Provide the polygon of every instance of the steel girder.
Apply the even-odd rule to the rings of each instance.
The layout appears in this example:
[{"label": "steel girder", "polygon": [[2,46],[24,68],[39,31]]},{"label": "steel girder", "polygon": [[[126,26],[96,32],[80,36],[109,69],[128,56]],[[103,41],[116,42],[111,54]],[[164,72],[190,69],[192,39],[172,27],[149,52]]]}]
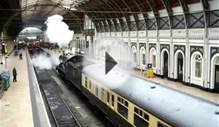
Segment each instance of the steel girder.
[{"label": "steel girder", "polygon": [[[75,11],[71,10],[71,5],[70,9],[66,9],[65,17],[65,18],[69,16],[78,19],[76,23],[76,21],[74,21],[77,26],[69,20],[64,20],[71,25],[73,29],[77,27],[82,33],[83,29],[83,24],[78,22],[81,22],[84,20],[83,15],[87,14],[91,19],[96,27],[104,29],[108,31],[116,31],[120,30],[119,26],[127,26],[127,28],[122,29],[128,31],[130,30],[159,29],[178,29],[198,27],[203,27],[203,23],[210,25],[214,24],[215,21],[210,22],[209,18],[212,14],[213,16],[218,13],[209,12],[209,7],[208,0],[203,0],[199,1],[203,4],[204,12],[203,17],[201,13],[193,14],[189,14],[188,3],[198,2],[194,0],[174,0],[176,1],[170,0],[119,0],[121,1],[115,0],[91,0],[89,1],[77,6]],[[37,7],[42,6],[51,6],[53,7],[46,12],[45,15],[49,15],[49,13],[53,12],[56,8],[65,9],[60,4],[62,0],[56,3],[52,3],[49,5],[40,5],[40,1],[36,0],[36,5],[27,6],[19,10],[21,11],[15,13],[23,13],[24,10],[29,11],[30,8],[34,8],[35,12]],[[177,3],[181,6],[183,11],[183,15],[173,15],[172,7]],[[168,17],[160,17],[159,13],[159,9],[162,9],[165,8],[168,14]],[[152,11],[154,14],[154,19],[148,19],[147,11]],[[142,14],[144,16],[144,20],[138,18],[138,14]],[[130,21],[130,15],[134,15],[134,21]],[[8,0],[10,1],[9,5],[13,5],[12,4],[14,0]],[[35,20],[33,15],[29,20]],[[126,20],[121,20],[122,17],[125,17]],[[120,19],[119,25],[116,19]],[[19,0],[15,0],[19,3]],[[7,8],[13,8],[11,6]],[[77,25],[80,24],[79,28]],[[4,1],[6,0],[1,0]],[[2,5],[5,6],[7,5]]]}]

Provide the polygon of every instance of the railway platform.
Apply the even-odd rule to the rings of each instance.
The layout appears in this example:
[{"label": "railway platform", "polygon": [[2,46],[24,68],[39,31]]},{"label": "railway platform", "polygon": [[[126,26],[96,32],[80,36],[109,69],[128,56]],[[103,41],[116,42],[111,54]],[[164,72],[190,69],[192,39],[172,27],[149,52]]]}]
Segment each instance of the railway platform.
[{"label": "railway platform", "polygon": [[[33,127],[35,126],[40,127],[47,126],[45,127],[50,127],[51,126],[41,94],[33,67],[31,62],[30,59],[29,53],[25,50],[20,50],[22,51],[18,51],[23,54],[23,59],[21,60],[20,61],[19,56],[15,56],[13,53],[9,55],[7,59],[3,59],[3,64],[0,64],[0,72],[5,71],[9,71],[10,73],[10,87],[6,90],[8,91],[4,91],[2,98],[0,100],[0,126],[3,127]],[[15,67],[17,71],[17,82],[13,82],[12,71],[12,70]]]},{"label": "railway platform", "polygon": [[31,101],[29,84],[27,63],[25,51],[22,51],[23,56],[23,60],[19,60],[19,57],[12,54],[8,57],[8,59],[3,61],[3,64],[0,65],[0,72],[7,70],[11,73],[14,66],[16,69],[18,74],[17,77],[17,82],[13,82],[12,79],[12,74],[10,77],[10,86],[7,91],[4,92],[3,96],[0,100],[0,126],[3,127],[33,127],[33,118]]}]

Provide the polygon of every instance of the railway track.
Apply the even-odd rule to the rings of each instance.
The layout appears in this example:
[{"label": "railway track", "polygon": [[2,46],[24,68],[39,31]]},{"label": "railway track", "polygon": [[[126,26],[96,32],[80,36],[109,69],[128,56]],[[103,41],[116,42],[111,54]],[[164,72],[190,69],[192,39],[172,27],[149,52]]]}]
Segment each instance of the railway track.
[{"label": "railway track", "polygon": [[57,127],[80,127],[82,126],[77,119],[74,114],[71,110],[66,102],[64,97],[62,96],[62,92],[61,90],[56,83],[51,77],[49,73],[49,70],[42,70],[36,69],[36,73],[39,84],[43,94],[44,94],[45,100],[48,106],[49,112],[50,112],[53,119],[53,125]]},{"label": "railway track", "polygon": [[[35,67],[35,72],[37,77],[38,83],[42,92],[47,111],[50,121],[52,127],[90,127],[88,126],[95,127],[112,127],[112,126],[99,111],[94,108],[90,107],[90,102],[88,105],[87,100],[84,102],[80,100],[75,98],[81,97],[81,95],[77,95],[72,93],[70,95],[66,94],[66,90],[63,91],[63,87],[62,85],[62,89],[58,83],[56,78],[53,78],[59,75],[54,74],[54,70],[41,70]],[[50,57],[50,54],[44,50],[40,48],[35,48],[37,49],[32,49],[30,53],[31,56],[42,54],[46,54]],[[74,107],[78,107],[79,106],[80,107],[80,111]],[[72,92],[68,88],[67,91]],[[69,96],[75,96],[70,98],[69,97]],[[90,112],[88,111],[91,110]]]}]

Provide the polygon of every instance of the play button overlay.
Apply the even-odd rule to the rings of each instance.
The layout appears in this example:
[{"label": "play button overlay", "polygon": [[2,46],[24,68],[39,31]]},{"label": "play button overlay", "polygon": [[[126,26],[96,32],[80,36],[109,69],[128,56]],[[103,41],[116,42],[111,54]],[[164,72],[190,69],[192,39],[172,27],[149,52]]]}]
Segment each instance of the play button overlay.
[{"label": "play button overlay", "polygon": [[105,76],[117,63],[106,51],[105,54]]}]

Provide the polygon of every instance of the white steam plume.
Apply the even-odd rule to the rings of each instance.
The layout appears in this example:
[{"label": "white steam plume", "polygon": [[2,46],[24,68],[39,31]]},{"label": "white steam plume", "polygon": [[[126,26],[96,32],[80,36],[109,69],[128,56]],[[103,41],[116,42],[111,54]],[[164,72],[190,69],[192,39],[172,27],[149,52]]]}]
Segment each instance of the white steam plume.
[{"label": "white steam plume", "polygon": [[32,58],[32,62],[34,66],[39,68],[40,69],[48,69],[46,70],[53,69],[51,68],[59,64],[60,62],[59,63],[59,58],[56,56],[52,56],[50,57],[45,54],[42,54],[35,56]]},{"label": "white steam plume", "polygon": [[64,22],[62,21],[63,19],[63,17],[59,15],[55,15],[50,17],[49,17],[46,22],[47,28],[46,35],[51,43],[56,43],[61,47],[68,46],[69,42],[72,40],[74,33],[74,31],[69,30],[69,29],[68,25]]}]

